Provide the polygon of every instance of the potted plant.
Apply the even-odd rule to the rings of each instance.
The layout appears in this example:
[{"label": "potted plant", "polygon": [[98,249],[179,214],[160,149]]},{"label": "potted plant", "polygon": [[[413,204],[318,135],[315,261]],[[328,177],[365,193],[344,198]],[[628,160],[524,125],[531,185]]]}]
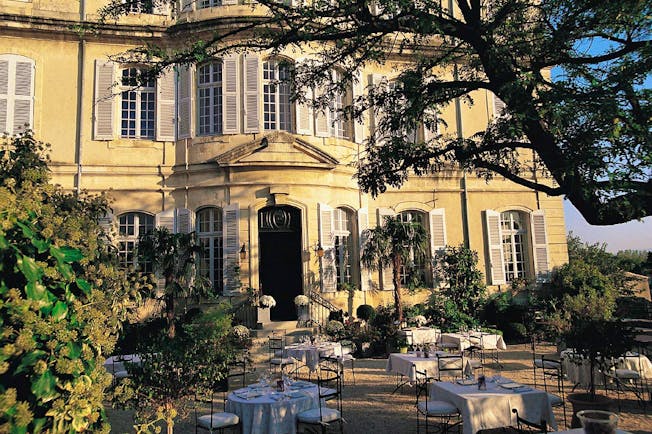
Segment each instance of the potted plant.
[{"label": "potted plant", "polygon": [[609,294],[601,293],[590,288],[584,288],[576,296],[564,295],[563,309],[554,316],[552,321],[566,347],[574,350],[568,356],[573,363],[583,364],[588,363],[590,371],[588,389],[588,393],[577,393],[569,394],[567,398],[573,405],[573,419],[570,427],[581,427],[576,415],[577,411],[588,409],[613,410],[613,400],[605,395],[596,393],[595,377],[599,370],[609,369],[612,358],[619,357],[634,347],[633,335],[630,328],[612,314],[614,305],[610,300]]},{"label": "potted plant", "polygon": [[396,339],[396,346],[399,352],[399,353],[406,354],[408,351],[408,344],[407,340],[404,336],[398,335]]},{"label": "potted plant", "polygon": [[257,315],[259,324],[263,325],[270,322],[270,309],[276,306],[276,302],[274,298],[270,295],[262,295],[258,300],[258,310]]},{"label": "potted plant", "polygon": [[294,301],[297,311],[297,317],[300,324],[307,324],[310,319],[309,311],[309,307],[310,301],[309,297],[303,294],[295,296]]}]

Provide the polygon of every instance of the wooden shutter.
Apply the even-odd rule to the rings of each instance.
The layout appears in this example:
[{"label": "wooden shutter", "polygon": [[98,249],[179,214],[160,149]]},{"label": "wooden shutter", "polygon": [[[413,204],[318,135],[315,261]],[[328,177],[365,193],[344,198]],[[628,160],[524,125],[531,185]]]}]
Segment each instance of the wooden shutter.
[{"label": "wooden shutter", "polygon": [[[370,127],[370,135],[373,135],[376,139],[379,143],[379,126],[382,119],[382,107],[371,107],[369,111]],[[374,88],[380,88],[375,91],[377,92],[380,90],[385,90],[387,83],[387,77],[383,75],[377,74],[369,74],[369,85]]]},{"label": "wooden shutter", "polygon": [[531,212],[530,216],[533,259],[535,276],[538,282],[548,282],[550,278],[550,272],[548,254],[547,236],[545,216],[545,212],[541,210]]},{"label": "wooden shutter", "polygon": [[25,130],[25,125],[33,126],[33,115],[34,63],[29,60],[15,61],[14,99],[13,116],[13,133],[15,134]]},{"label": "wooden shutter", "polygon": [[434,209],[429,212],[429,221],[430,241],[431,259],[433,274],[433,282],[437,281],[435,275],[434,277],[435,259],[438,252],[445,250],[447,243],[446,231],[445,210],[443,207],[438,209]]},{"label": "wooden shutter", "polygon": [[[393,270],[391,266],[380,270],[380,274],[381,290],[394,290],[393,275]],[[387,208],[377,208],[377,226],[382,227],[385,223],[384,219],[388,216],[395,216],[395,212],[391,209]]]},{"label": "wooden shutter", "polygon": [[239,205],[235,203],[224,207],[223,232],[223,295],[231,295],[238,290],[240,286],[239,277],[236,269],[239,265]]},{"label": "wooden shutter", "polygon": [[489,254],[489,266],[491,277],[491,284],[496,285],[505,284],[506,280],[502,244],[502,239],[500,217],[500,213],[492,210],[485,210],[486,227],[487,237],[487,250]]},{"label": "wooden shutter", "polygon": [[114,227],[114,221],[112,212],[107,212],[104,216],[100,217],[98,221],[99,226],[102,228],[107,239],[111,239]]},{"label": "wooden shutter", "polygon": [[9,60],[0,58],[0,135],[8,131],[8,125],[11,123],[8,121],[9,89]]},{"label": "wooden shutter", "polygon": [[175,110],[175,75],[172,69],[167,69],[157,78],[156,115],[156,141],[175,141],[175,136],[176,115]]},{"label": "wooden shutter", "polygon": [[313,110],[311,105],[312,97],[313,97],[312,90],[306,87],[304,87],[298,90],[300,95],[305,96],[305,102],[295,102],[296,119],[297,129],[296,127],[297,134],[308,135],[313,135]]},{"label": "wooden shutter", "polygon": [[[368,212],[368,208],[360,208],[357,212],[358,222],[359,240],[358,257],[361,256],[366,240],[364,234],[369,225]],[[360,289],[363,291],[367,291],[371,289],[373,284],[371,271],[360,262]]]},{"label": "wooden shutter", "polygon": [[424,141],[429,141],[436,137],[438,133],[439,128],[438,127],[436,111],[433,107],[433,109],[426,109],[426,114],[428,118],[434,118],[436,124],[429,127],[424,124],[423,127]]},{"label": "wooden shutter", "polygon": [[176,208],[175,211],[175,233],[188,233],[193,232],[194,228],[193,219],[193,212],[186,208]]},{"label": "wooden shutter", "polygon": [[192,110],[192,97],[193,93],[192,88],[193,69],[185,66],[179,66],[176,70],[177,74],[178,86],[177,90],[178,94],[178,99],[177,115],[178,113],[177,136],[180,139],[189,138],[192,134],[192,124],[191,120]]},{"label": "wooden shutter", "polygon": [[319,241],[321,246],[324,250],[324,255],[321,259],[321,268],[322,274],[321,278],[322,286],[322,291],[327,292],[332,292],[337,290],[337,274],[335,258],[335,254],[334,237],[333,233],[334,229],[334,209],[323,203],[318,203],[319,221]]},{"label": "wooden shutter", "polygon": [[114,120],[113,93],[113,89],[115,73],[115,63],[101,60],[95,60],[95,90],[93,126],[94,125],[94,140],[112,140],[114,133],[113,118]]},{"label": "wooden shutter", "polygon": [[[354,81],[352,84],[352,94],[353,96],[352,103],[355,104],[357,99],[364,95],[364,84],[362,74],[359,69],[354,75]],[[360,119],[353,120],[354,128],[354,141],[359,144],[363,143],[365,139],[364,130],[364,122],[367,112],[365,111]]]},{"label": "wooden shutter", "polygon": [[158,227],[163,227],[167,228],[170,232],[174,233],[175,227],[175,209],[168,209],[170,210],[165,210],[155,215],[155,225]]},{"label": "wooden shutter", "polygon": [[259,69],[260,65],[259,56],[248,54],[244,56],[244,108],[245,112],[244,117],[245,121],[244,129],[244,133],[258,133],[260,124],[259,111],[259,101],[261,97],[259,88],[260,76]]},{"label": "wooden shutter", "polygon": [[[320,108],[315,107],[315,135],[318,137],[328,137],[330,132],[330,125],[331,121],[330,116],[330,111],[328,107],[324,108],[318,107]],[[316,100],[324,95],[324,89],[317,87],[314,92]]]},{"label": "wooden shutter", "polygon": [[493,95],[493,106],[494,116],[497,117],[503,116],[503,110],[505,110],[506,106],[504,102],[498,97],[495,95]]},{"label": "wooden shutter", "polygon": [[223,60],[223,114],[223,134],[238,134],[240,131],[239,125],[240,115],[239,81],[238,66],[238,55],[226,56]]}]

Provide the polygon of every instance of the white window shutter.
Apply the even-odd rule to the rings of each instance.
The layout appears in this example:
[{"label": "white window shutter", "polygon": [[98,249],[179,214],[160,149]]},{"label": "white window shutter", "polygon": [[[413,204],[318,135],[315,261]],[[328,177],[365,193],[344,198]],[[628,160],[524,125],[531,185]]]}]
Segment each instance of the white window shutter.
[{"label": "white window shutter", "polygon": [[186,208],[176,208],[175,211],[175,233],[189,233],[194,231],[194,220],[193,222],[194,213],[190,210]]},{"label": "white window shutter", "polygon": [[236,269],[239,265],[239,205],[236,203],[224,206],[223,233],[223,295],[232,295],[238,292],[240,286],[239,277]]},{"label": "white window shutter", "polygon": [[[330,118],[330,111],[327,106],[326,108],[315,108],[315,135],[318,137],[328,137],[330,132],[331,119]],[[319,98],[324,95],[324,89],[320,89],[319,87],[314,90],[315,96],[315,101]]]},{"label": "white window shutter", "polygon": [[[361,254],[366,240],[364,236],[365,231],[367,230],[369,225],[368,212],[368,208],[361,208],[357,210],[359,237],[358,256],[359,258]],[[367,291],[371,289],[373,284],[371,271],[360,263],[360,289],[363,291]]]},{"label": "white window shutter", "polygon": [[505,284],[506,282],[502,242],[501,226],[500,219],[500,213],[493,210],[485,210],[485,214],[487,234],[487,250],[489,253],[489,266],[491,274],[491,284],[496,285]]},{"label": "white window shutter", "polygon": [[536,280],[539,282],[548,282],[550,279],[550,271],[548,253],[547,232],[546,228],[545,213],[543,210],[532,211],[530,216],[532,239],[533,262]]},{"label": "white window shutter", "polygon": [[104,232],[106,238],[110,239],[113,232],[114,227],[114,223],[113,214],[108,211],[105,215],[99,218],[98,223]]},{"label": "white window shutter", "polygon": [[238,55],[224,56],[223,63],[223,89],[223,134],[238,134],[240,130],[239,126],[240,116],[239,79],[238,66]]},{"label": "white window shutter", "polygon": [[322,274],[321,278],[322,286],[322,291],[327,292],[332,292],[337,290],[337,273],[335,260],[334,231],[334,212],[333,208],[323,203],[318,203],[319,221],[319,241],[321,246],[324,250],[324,255],[321,259],[321,268]]},{"label": "white window shutter", "polygon": [[423,127],[424,141],[429,141],[433,139],[438,136],[439,130],[439,125],[437,121],[436,109],[426,109],[426,113],[429,118],[435,118],[435,125],[428,126],[424,124]]},{"label": "white window shutter", "polygon": [[15,86],[14,95],[13,120],[13,133],[24,131],[26,124],[33,128],[33,106],[34,84],[34,62],[21,60],[15,62],[15,78],[14,82]]},{"label": "white window shutter", "polygon": [[260,64],[259,56],[247,53],[244,57],[244,102],[245,118],[244,133],[258,133],[260,129],[259,104],[261,95],[259,88],[259,84],[261,77],[259,72]]},{"label": "white window shutter", "polygon": [[[379,125],[382,119],[381,107],[371,107],[369,111],[370,129],[370,135],[374,136],[378,141],[379,135]],[[369,84],[373,89],[382,86],[384,87],[379,90],[384,90],[387,84],[387,77],[383,75],[379,74],[369,74]]]},{"label": "white window shutter", "polygon": [[175,141],[175,135],[176,116],[175,109],[175,75],[172,69],[165,69],[157,79],[156,88],[157,92],[156,99],[156,141]]},{"label": "white window shutter", "polygon": [[178,83],[177,93],[178,95],[177,101],[178,101],[177,113],[178,117],[177,132],[177,137],[180,139],[189,138],[192,134],[192,124],[191,120],[192,114],[192,97],[193,93],[192,88],[192,83],[193,71],[190,67],[182,66],[178,66],[176,70]]},{"label": "white window shutter", "polygon": [[295,105],[296,114],[297,134],[308,135],[313,135],[313,126],[312,122],[313,114],[313,110],[311,105],[312,97],[312,90],[304,87],[300,91],[301,95],[305,95],[305,102],[296,102]]},{"label": "white window shutter", "polygon": [[8,131],[8,125],[11,123],[8,121],[9,89],[9,59],[0,59],[0,135]]},{"label": "white window shutter", "polygon": [[115,77],[115,63],[104,61],[99,59],[95,61],[95,83],[94,116],[93,120],[94,128],[94,140],[112,140],[114,135],[114,117],[113,94],[113,89]]},{"label": "white window shutter", "polygon": [[[394,290],[393,274],[393,270],[391,266],[380,270],[380,278],[381,286],[382,290]],[[395,216],[396,214],[392,209],[386,208],[377,208],[377,226],[381,227],[385,225],[385,217],[391,216]]]},{"label": "white window shutter", "polygon": [[163,227],[167,229],[174,234],[175,226],[175,209],[169,209],[156,214],[155,217],[155,225],[158,227]]},{"label": "white window shutter", "polygon": [[498,97],[495,95],[493,95],[493,105],[494,117],[500,117],[504,115],[503,112],[505,110],[506,106],[504,102]]},{"label": "white window shutter", "polygon": [[[362,74],[359,69],[354,75],[354,82],[352,83],[352,87],[353,103],[355,103],[358,98],[364,96],[364,84]],[[363,143],[365,139],[364,130],[364,124],[367,113],[366,110],[360,119],[353,119],[354,127],[354,141],[359,144]]]},{"label": "white window shutter", "polygon": [[445,208],[437,208],[439,209],[434,209],[429,212],[430,235],[431,251],[433,258],[437,251],[445,249],[447,242],[446,229],[445,212]]}]

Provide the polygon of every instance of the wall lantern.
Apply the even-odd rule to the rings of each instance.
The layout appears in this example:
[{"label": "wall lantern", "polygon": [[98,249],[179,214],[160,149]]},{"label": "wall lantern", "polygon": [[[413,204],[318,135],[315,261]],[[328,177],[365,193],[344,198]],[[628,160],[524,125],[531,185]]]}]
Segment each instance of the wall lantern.
[{"label": "wall lantern", "polygon": [[239,251],[239,255],[241,260],[245,260],[247,257],[247,253],[245,243],[243,243],[240,250]]}]

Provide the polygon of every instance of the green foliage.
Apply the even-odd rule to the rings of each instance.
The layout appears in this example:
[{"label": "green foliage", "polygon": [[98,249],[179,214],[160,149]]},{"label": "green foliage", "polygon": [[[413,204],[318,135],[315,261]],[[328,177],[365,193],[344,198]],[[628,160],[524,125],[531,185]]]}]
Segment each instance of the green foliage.
[{"label": "green foliage", "polygon": [[356,317],[362,320],[366,321],[370,321],[375,315],[375,309],[370,305],[365,304],[358,306],[356,310]]},{"label": "green foliage", "polygon": [[465,327],[471,328],[479,326],[479,321],[473,316],[467,314],[459,309],[456,303],[440,292],[436,292],[431,295],[429,299],[426,317],[430,319],[432,324],[444,331],[457,331]]},{"label": "green foliage", "polygon": [[173,338],[162,332],[153,339],[141,341],[138,352],[141,356],[141,364],[126,364],[131,377],[122,380],[116,388],[117,403],[123,407],[135,409],[136,424],[140,427],[140,432],[149,433],[155,421],[165,420],[169,428],[173,427],[175,417],[188,415],[189,405],[197,389],[211,389],[226,378],[228,371],[228,364],[235,355],[230,333],[232,321],[227,313],[228,306],[223,305],[197,317],[191,323],[182,325],[180,332]]},{"label": "green foliage", "polygon": [[465,316],[478,317],[480,304],[486,289],[482,273],[477,266],[478,260],[478,253],[462,245],[456,247],[450,245],[436,254],[434,259],[435,275],[440,284],[440,293],[453,303],[456,310]]},{"label": "green foliage", "polygon": [[412,222],[403,222],[399,217],[387,216],[379,227],[372,229],[365,230],[362,236],[364,240],[361,256],[361,262],[367,267],[373,270],[387,268],[392,268],[394,291],[394,303],[399,323],[403,318],[401,296],[400,271],[403,265],[408,273],[408,280],[412,280],[410,276],[414,274],[414,268],[409,266],[413,261],[424,257],[427,248],[428,234],[420,223]]},{"label": "green foliage", "polygon": [[34,139],[30,130],[11,139],[11,144],[0,152],[0,330],[0,431],[16,433],[61,432],[109,432],[109,427],[103,409],[104,390],[112,381],[103,367],[104,356],[112,351],[121,322],[137,304],[141,290],[151,283],[119,270],[115,258],[106,247],[97,219],[109,208],[105,198],[69,194],[50,184],[47,169],[46,146]]}]

